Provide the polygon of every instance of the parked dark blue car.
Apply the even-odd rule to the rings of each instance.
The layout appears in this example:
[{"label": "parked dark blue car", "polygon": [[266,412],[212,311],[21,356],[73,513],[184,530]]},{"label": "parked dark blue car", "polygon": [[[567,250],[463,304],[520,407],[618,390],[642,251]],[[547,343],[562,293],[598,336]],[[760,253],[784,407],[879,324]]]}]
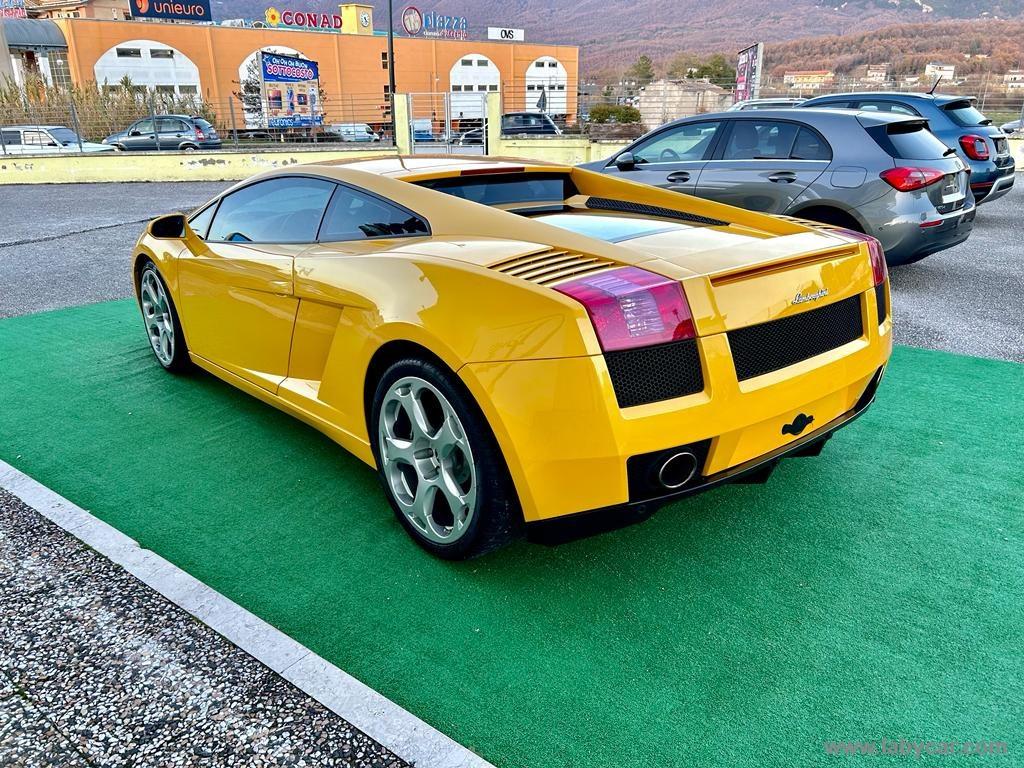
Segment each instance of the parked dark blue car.
[{"label": "parked dark blue car", "polygon": [[968,165],[971,172],[970,186],[977,203],[992,201],[1006,194],[1013,187],[1015,166],[1005,134],[976,108],[972,97],[941,94],[888,92],[865,92],[826,95],[809,99],[801,103],[797,108],[849,108],[865,111],[877,111],[919,116],[927,120],[931,131],[948,146],[954,149]]}]

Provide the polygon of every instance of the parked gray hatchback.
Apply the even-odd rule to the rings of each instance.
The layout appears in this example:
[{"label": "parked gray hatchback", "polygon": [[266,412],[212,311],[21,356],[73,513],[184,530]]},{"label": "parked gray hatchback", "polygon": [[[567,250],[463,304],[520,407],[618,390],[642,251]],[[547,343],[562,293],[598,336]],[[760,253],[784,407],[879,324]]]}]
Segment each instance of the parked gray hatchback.
[{"label": "parked gray hatchback", "polygon": [[793,216],[852,229],[879,238],[890,265],[909,263],[964,241],[971,232],[976,211],[966,163],[929,131],[926,120],[884,113],[843,110],[786,109],[708,114],[674,121],[651,132],[607,160],[586,164],[582,167],[756,211]]}]

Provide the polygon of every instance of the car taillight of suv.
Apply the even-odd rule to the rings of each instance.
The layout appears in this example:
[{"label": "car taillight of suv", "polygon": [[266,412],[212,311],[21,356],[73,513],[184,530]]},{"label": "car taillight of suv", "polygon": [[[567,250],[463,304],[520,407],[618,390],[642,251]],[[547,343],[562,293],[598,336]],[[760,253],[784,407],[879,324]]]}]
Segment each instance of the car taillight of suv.
[{"label": "car taillight of suv", "polygon": [[204,141],[206,138],[205,133],[197,126],[195,129],[195,136],[196,140],[200,141]]},{"label": "car taillight of suv", "polygon": [[965,154],[972,160],[988,160],[990,156],[989,147],[984,137],[972,134],[968,134],[959,137],[959,143]]},{"label": "car taillight of suv", "polygon": [[897,167],[880,172],[880,177],[896,190],[905,192],[918,190],[929,186],[943,179],[946,174],[940,170],[924,167]]}]

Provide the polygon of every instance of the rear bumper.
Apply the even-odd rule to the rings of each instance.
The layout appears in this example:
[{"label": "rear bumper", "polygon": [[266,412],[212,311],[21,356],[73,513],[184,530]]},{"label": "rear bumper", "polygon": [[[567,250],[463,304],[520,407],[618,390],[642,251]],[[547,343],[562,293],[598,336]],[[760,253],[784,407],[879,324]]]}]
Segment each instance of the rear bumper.
[{"label": "rear bumper", "polygon": [[955,246],[967,240],[973,230],[976,213],[976,206],[969,197],[962,209],[941,215],[930,202],[924,205],[921,210],[905,213],[890,219],[869,234],[873,234],[882,242],[888,264],[896,265],[914,262],[929,255]]},{"label": "rear bumper", "polygon": [[1015,182],[1015,168],[1012,164],[1008,170],[1000,168],[1001,175],[995,175],[987,179],[976,179],[972,177],[971,188],[977,203],[990,202],[998,199],[1008,193],[1012,188]]},{"label": "rear bumper", "polygon": [[[587,511],[631,505],[638,500],[635,479],[631,482],[629,460],[686,445],[706,443],[697,475],[708,488],[825,436],[846,422],[835,421],[855,407],[892,351],[892,328],[888,317],[879,325],[875,290],[860,294],[864,334],[861,338],[770,373],[740,381],[725,332],[698,338],[704,390],[681,397],[620,409],[604,356],[468,364],[458,371],[486,415],[509,466],[527,522],[555,519]],[[802,413],[814,417],[814,424],[825,425],[810,435],[785,430]],[[642,507],[647,510],[657,500],[644,497]],[[688,488],[661,501],[694,491]]]}]

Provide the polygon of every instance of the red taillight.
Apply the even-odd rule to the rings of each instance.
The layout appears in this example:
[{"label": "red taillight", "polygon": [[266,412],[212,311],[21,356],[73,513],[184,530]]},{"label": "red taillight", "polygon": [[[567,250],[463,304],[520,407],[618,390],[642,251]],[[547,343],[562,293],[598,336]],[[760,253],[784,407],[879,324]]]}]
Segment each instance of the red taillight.
[{"label": "red taillight", "polygon": [[195,138],[200,141],[205,140],[205,134],[198,126],[195,130]]},{"label": "red taillight", "polygon": [[588,312],[603,350],[610,351],[645,346],[695,337],[695,331],[691,312],[681,286],[678,282],[636,267],[624,267],[571,280],[553,288],[558,291],[580,302]]},{"label": "red taillight", "polygon": [[836,231],[849,238],[867,243],[873,278],[873,285],[877,286],[887,279],[887,268],[884,251],[879,241],[875,238],[866,234],[852,230],[837,227]]},{"label": "red taillight", "polygon": [[990,156],[988,145],[984,137],[977,135],[964,135],[959,138],[959,142],[964,152],[968,158],[975,160],[987,160]]},{"label": "red taillight", "polygon": [[897,167],[880,172],[880,177],[897,190],[906,192],[924,188],[939,181],[945,176],[944,172],[936,169],[919,167]]}]

